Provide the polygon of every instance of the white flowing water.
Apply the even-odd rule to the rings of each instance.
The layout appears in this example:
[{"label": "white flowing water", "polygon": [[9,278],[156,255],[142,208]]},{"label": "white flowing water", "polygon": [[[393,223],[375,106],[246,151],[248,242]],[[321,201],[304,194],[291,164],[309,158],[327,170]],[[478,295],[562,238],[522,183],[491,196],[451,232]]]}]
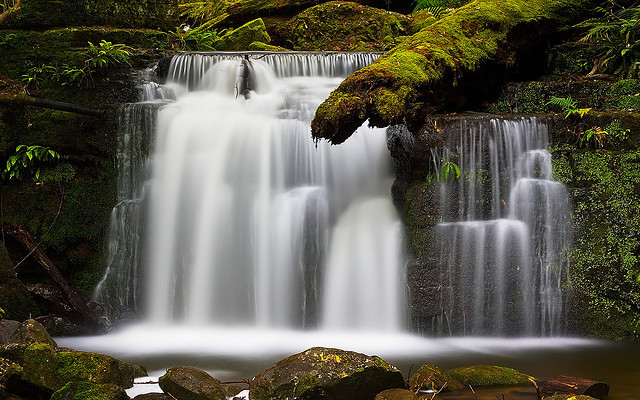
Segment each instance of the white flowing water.
[{"label": "white flowing water", "polygon": [[[389,197],[392,177],[385,130],[362,127],[347,144],[337,147],[311,141],[309,124],[316,108],[348,73],[371,62],[376,54],[322,54],[263,55],[203,54],[177,56],[173,60],[167,85],[161,91],[155,84],[144,93],[177,99],[160,107],[153,128],[153,152],[148,158],[141,154],[140,164],[152,166],[148,181],[137,177],[146,170],[141,165],[131,166],[132,155],[121,153],[123,180],[128,182],[120,203],[143,203],[134,214],[144,221],[127,230],[115,211],[112,244],[127,240],[145,244],[146,256],[140,257],[140,249],[123,251],[114,245],[109,269],[97,291],[99,298],[108,303],[113,318],[121,307],[138,308],[143,320],[159,324],[285,328],[308,328],[401,330],[404,326],[402,234],[399,219]],[[144,289],[130,287],[136,275],[144,279]],[[142,195],[141,187],[147,187],[148,199]],[[129,144],[132,132],[122,135]]]},{"label": "white flowing water", "polygon": [[456,163],[460,169],[460,179],[440,183],[440,207],[444,221],[436,226],[435,233],[438,243],[441,315],[437,318],[435,330],[443,334],[500,335],[557,335],[562,334],[566,296],[561,288],[568,280],[568,267],[562,256],[570,247],[570,210],[567,190],[552,178],[547,126],[533,118],[506,120],[475,118],[464,124],[459,132],[450,133],[447,145],[440,154],[433,152],[436,169],[448,161]]},{"label": "white flowing water", "polygon": [[[167,85],[146,85],[144,102],[126,107],[122,115],[118,154],[119,183],[118,203],[113,212],[109,267],[96,291],[97,297],[108,304],[111,319],[126,318],[129,310],[138,309],[141,321],[97,337],[55,338],[61,346],[106,353],[147,366],[151,374],[161,375],[166,368],[179,365],[197,365],[220,379],[247,379],[282,358],[313,346],[335,347],[379,355],[398,366],[406,376],[412,365],[434,362],[444,368],[483,363],[516,367],[542,379],[561,374],[581,376],[612,382],[612,400],[637,399],[638,348],[614,348],[606,343],[570,338],[427,338],[404,333],[404,278],[400,223],[388,195],[391,181],[385,131],[364,128],[338,148],[310,141],[309,124],[315,109],[346,74],[371,62],[376,55],[267,55],[251,62],[254,80],[239,76],[239,56],[199,54],[175,58]],[[545,126],[529,119],[520,121],[493,121],[462,129],[443,154],[458,164],[466,181],[442,186],[442,222],[436,229],[442,236],[441,285],[456,289],[441,296],[443,316],[435,325],[454,326],[459,315],[460,329],[440,329],[444,333],[504,335],[493,324],[508,331],[513,321],[505,316],[512,312],[523,327],[516,334],[556,334],[565,301],[559,283],[567,268],[558,259],[567,236],[558,236],[565,226],[563,188],[551,180]],[[535,397],[535,393],[507,395],[515,400]]]}]

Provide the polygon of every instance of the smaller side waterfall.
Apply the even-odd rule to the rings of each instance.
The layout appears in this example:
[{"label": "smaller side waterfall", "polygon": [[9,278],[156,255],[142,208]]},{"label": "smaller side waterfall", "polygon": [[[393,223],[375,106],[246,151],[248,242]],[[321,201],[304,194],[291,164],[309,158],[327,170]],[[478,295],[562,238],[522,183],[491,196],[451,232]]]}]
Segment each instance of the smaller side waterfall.
[{"label": "smaller side waterfall", "polygon": [[125,105],[120,109],[117,141],[116,166],[119,177],[117,184],[117,203],[111,212],[107,270],[95,290],[94,297],[107,306],[107,314],[112,320],[118,318],[121,313],[134,308],[138,301],[140,289],[141,272],[139,268],[143,257],[143,235],[145,208],[145,198],[147,194],[147,184],[149,153],[155,129],[156,113],[161,103],[143,102]]},{"label": "smaller side waterfall", "polygon": [[476,119],[463,123],[459,132],[449,132],[446,148],[434,153],[434,165],[437,170],[447,162],[456,163],[460,170],[460,179],[440,182],[439,202],[443,221],[435,227],[436,251],[439,256],[438,268],[440,314],[434,318],[434,330],[440,334],[495,335],[555,335],[562,332],[564,297],[561,284],[567,280],[567,267],[562,255],[570,244],[568,195],[563,185],[553,180],[551,174],[551,157],[548,151],[547,127],[534,118],[523,118],[515,120]]}]

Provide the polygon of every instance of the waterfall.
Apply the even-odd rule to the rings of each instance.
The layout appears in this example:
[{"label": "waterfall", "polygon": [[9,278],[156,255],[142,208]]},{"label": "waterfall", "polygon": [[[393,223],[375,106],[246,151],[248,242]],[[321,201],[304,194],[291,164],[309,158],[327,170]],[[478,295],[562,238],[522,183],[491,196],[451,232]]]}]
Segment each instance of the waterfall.
[{"label": "waterfall", "polygon": [[562,333],[563,310],[566,299],[561,286],[567,279],[568,266],[562,257],[570,245],[568,193],[562,184],[552,180],[551,157],[548,151],[548,128],[535,118],[500,119],[472,118],[465,121],[457,132],[449,132],[446,147],[433,153],[434,170],[439,171],[446,162],[456,163],[460,170],[460,177],[439,182],[439,205],[443,220],[435,228],[436,243],[434,250],[439,259],[438,270],[440,313],[434,317],[433,330],[441,334],[496,335],[557,335]]},{"label": "waterfall", "polygon": [[[153,323],[278,328],[311,328],[400,330],[404,324],[402,236],[399,219],[389,197],[392,177],[385,130],[362,127],[346,144],[336,147],[311,141],[310,122],[316,108],[347,74],[372,62],[378,54],[362,53],[337,53],[245,54],[181,54],[172,59],[166,86],[146,86],[144,92],[164,100],[152,107],[146,102],[128,107],[122,112],[132,121],[139,107],[156,109],[153,117],[122,125],[120,140],[131,152],[118,153],[121,193],[113,216],[109,267],[96,292],[112,314],[121,307],[137,308],[142,318]],[[153,143],[152,151],[124,144],[134,141]],[[131,205],[132,212],[119,211]],[[138,127],[146,125],[144,134]]]}]

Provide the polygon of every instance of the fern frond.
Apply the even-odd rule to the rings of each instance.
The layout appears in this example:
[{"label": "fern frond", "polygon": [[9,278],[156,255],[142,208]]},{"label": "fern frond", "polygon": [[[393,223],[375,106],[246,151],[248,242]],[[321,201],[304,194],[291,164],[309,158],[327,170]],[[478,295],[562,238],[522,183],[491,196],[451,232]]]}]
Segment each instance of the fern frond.
[{"label": "fern frond", "polygon": [[572,99],[571,96],[564,98],[565,97],[560,97],[552,96],[549,102],[547,102],[547,105],[556,105],[560,107],[564,110],[566,111],[577,108],[577,104],[576,104],[575,100]]}]

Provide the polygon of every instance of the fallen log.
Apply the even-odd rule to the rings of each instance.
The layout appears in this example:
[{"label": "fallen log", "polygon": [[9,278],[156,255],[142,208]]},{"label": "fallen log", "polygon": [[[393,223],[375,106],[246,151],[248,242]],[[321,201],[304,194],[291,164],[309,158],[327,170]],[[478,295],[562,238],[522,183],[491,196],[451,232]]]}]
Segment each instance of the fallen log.
[{"label": "fallen log", "polygon": [[51,259],[42,251],[35,237],[28,231],[20,226],[4,226],[5,232],[25,247],[34,258],[44,269],[55,285],[61,290],[63,297],[68,303],[72,307],[82,316],[83,320],[87,327],[94,331],[101,331],[105,329],[100,323],[99,318],[88,306],[81,296],[69,285]]},{"label": "fallen log", "polygon": [[383,127],[393,124],[419,124],[430,114],[463,110],[475,104],[484,91],[499,85],[501,78],[510,67],[532,64],[544,57],[531,53],[536,49],[542,49],[551,34],[564,24],[570,23],[595,1],[589,0],[475,0],[459,8],[415,34],[368,66],[347,77],[318,108],[311,124],[314,139],[326,139],[333,144],[342,143],[367,119],[372,126]]},{"label": "fallen log", "polygon": [[541,387],[541,394],[544,396],[552,396],[556,394],[582,395],[586,395],[597,399],[604,400],[608,397],[609,389],[609,384],[602,382],[579,377],[563,376],[559,376],[549,380]]},{"label": "fallen log", "polygon": [[54,109],[79,114],[103,118],[106,114],[104,110],[100,110],[86,107],[76,104],[29,96],[24,94],[5,94],[0,96],[0,103],[10,104],[29,105],[36,107]]}]

